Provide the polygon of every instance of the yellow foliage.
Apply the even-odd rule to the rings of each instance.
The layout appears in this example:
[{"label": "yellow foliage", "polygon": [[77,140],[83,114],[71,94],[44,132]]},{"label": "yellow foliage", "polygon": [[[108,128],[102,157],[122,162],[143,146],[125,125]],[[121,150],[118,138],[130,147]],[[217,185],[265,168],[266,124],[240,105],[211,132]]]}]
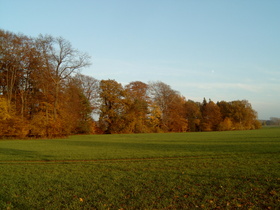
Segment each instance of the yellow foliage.
[{"label": "yellow foliage", "polygon": [[8,111],[8,103],[6,99],[4,98],[0,98],[0,120],[4,120],[12,118],[11,117]]},{"label": "yellow foliage", "polygon": [[9,106],[7,100],[4,98],[0,97],[0,136],[15,137],[23,138],[24,137],[28,134],[29,130],[29,126],[28,123],[22,118],[17,116],[16,117],[12,109],[9,112]]},{"label": "yellow foliage", "polygon": [[46,112],[40,112],[36,114],[31,121],[31,131],[30,135],[40,137],[54,137],[67,135],[70,134],[65,131],[65,127],[67,128],[66,123],[68,123],[62,120],[64,119],[55,119],[53,114],[50,114],[46,115]]},{"label": "yellow foliage", "polygon": [[43,112],[40,112],[36,114],[31,121],[31,135],[40,136],[47,136],[48,132],[48,123],[49,125],[48,119]]},{"label": "yellow foliage", "polygon": [[162,113],[159,107],[160,106],[157,106],[154,102],[152,105],[151,103],[150,110],[149,121],[153,132],[159,132],[159,131],[161,120]]},{"label": "yellow foliage", "polygon": [[218,128],[218,130],[222,131],[231,130],[233,129],[233,124],[231,120],[231,119],[226,117],[219,125]]},{"label": "yellow foliage", "polygon": [[0,136],[15,137],[23,138],[27,136],[29,132],[29,126],[27,122],[23,119],[15,116],[8,119],[0,121]]}]

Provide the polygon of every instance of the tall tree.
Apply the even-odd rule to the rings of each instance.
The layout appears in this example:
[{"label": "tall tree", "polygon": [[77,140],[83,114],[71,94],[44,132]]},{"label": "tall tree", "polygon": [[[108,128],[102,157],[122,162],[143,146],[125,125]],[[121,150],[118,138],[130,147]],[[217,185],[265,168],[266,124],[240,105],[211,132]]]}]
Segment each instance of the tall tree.
[{"label": "tall tree", "polygon": [[205,131],[213,131],[218,130],[218,127],[221,121],[221,117],[220,108],[212,101],[210,99],[208,103],[204,101],[202,107],[202,130]]},{"label": "tall tree", "polygon": [[230,102],[232,108],[231,115],[237,129],[252,129],[254,124],[256,123],[257,118],[257,114],[255,110],[253,110],[251,104],[246,100],[241,100],[243,101],[237,100],[239,101],[234,101]]},{"label": "tall tree", "polygon": [[[37,71],[40,67],[40,55],[32,39],[22,35],[18,35],[0,30],[0,79],[1,90],[0,92],[7,101],[8,112],[12,116],[9,123],[5,126],[10,133],[15,133],[18,135],[23,136],[27,134],[25,130],[27,130],[28,124],[26,121],[32,118],[33,107],[37,105],[34,100],[38,95],[38,91],[37,84],[34,78],[37,73]],[[22,128],[16,129],[14,128],[21,124],[22,124]],[[13,131],[17,130],[17,132]]]},{"label": "tall tree", "polygon": [[101,80],[100,83],[100,100],[101,98],[100,114],[99,123],[101,128],[104,132],[108,134],[113,133],[121,133],[125,132],[126,125],[126,121],[125,119],[128,108],[127,100],[126,97],[126,93],[122,85],[114,80]]},{"label": "tall tree", "polygon": [[182,113],[184,112],[184,105],[185,101],[184,100],[177,91],[173,90],[170,86],[162,82],[154,82],[149,84],[149,88],[150,96],[153,102],[159,107],[162,114],[161,118],[162,126],[161,124],[161,129],[165,131],[185,131],[187,123],[187,122]]},{"label": "tall tree", "polygon": [[130,102],[129,105],[126,118],[127,122],[127,132],[132,133],[142,133],[149,132],[148,126],[147,125],[148,105],[149,101],[147,93],[148,88],[148,84],[138,81],[134,81],[136,82],[132,82],[125,86],[125,90],[127,94],[127,100]]},{"label": "tall tree", "polygon": [[188,123],[188,129],[186,130],[194,132],[195,131],[200,131],[201,129],[200,127],[202,116],[200,108],[201,104],[200,103],[189,100],[187,101],[186,102],[184,106],[185,108],[185,117]]},{"label": "tall tree", "polygon": [[66,121],[65,125],[67,123],[69,127],[70,125],[69,131],[74,134],[88,134],[92,133],[92,129],[93,124],[92,113],[93,108],[91,104],[89,99],[85,96],[84,91],[84,90],[81,86],[77,84],[76,78],[70,78],[65,88],[65,92],[63,100],[63,113],[64,113],[63,117]]},{"label": "tall tree", "polygon": [[168,118],[168,120],[166,124],[168,125],[168,131],[175,132],[183,132],[187,131],[188,122],[187,121],[185,117],[185,108],[184,106],[186,101],[184,97],[183,97],[178,94],[177,93],[174,97],[173,101],[170,103],[167,114]]},{"label": "tall tree", "polygon": [[54,103],[54,116],[57,120],[57,112],[59,100],[59,93],[61,88],[62,82],[75,72],[81,69],[90,65],[89,58],[90,58],[86,53],[82,53],[77,50],[73,48],[70,42],[60,37],[55,38],[51,36],[42,36],[37,40],[42,47],[44,55],[45,61],[45,65],[52,80],[55,88]]},{"label": "tall tree", "polygon": [[246,129],[255,129],[260,128],[261,124],[260,123],[257,119],[257,115],[256,111],[252,108],[251,104],[246,100],[239,100],[235,101],[228,102],[222,101],[217,103],[217,104],[220,108],[224,124],[227,120],[228,124],[231,124],[231,129],[241,130]]},{"label": "tall tree", "polygon": [[[67,87],[67,79],[75,72],[89,65],[89,55],[81,53],[72,47],[70,43],[62,38],[54,38],[51,36],[41,36],[36,39],[22,35],[0,30],[0,94],[6,99],[8,112],[10,113],[11,119],[7,126],[14,126],[19,123],[19,119],[25,123],[26,127],[30,126],[30,131],[29,135],[37,135],[41,136],[54,134],[58,135],[67,133],[64,128],[67,127],[62,118],[66,108],[64,99]],[[11,127],[10,131],[14,130]]]},{"label": "tall tree", "polygon": [[1,55],[0,60],[0,72],[2,79],[1,84],[2,82],[2,93],[6,96],[8,104],[8,109],[10,109],[11,104],[12,100],[16,100],[16,94],[19,89],[20,84],[20,80],[22,77],[26,58],[26,47],[28,43],[27,37],[16,35],[12,33],[1,30],[0,33],[0,51]]},{"label": "tall tree", "polygon": [[99,80],[96,79],[90,76],[84,75],[80,73],[78,73],[72,78],[71,79],[75,84],[75,86],[78,86],[82,91],[84,95],[90,103],[92,109],[96,112],[99,107]]}]

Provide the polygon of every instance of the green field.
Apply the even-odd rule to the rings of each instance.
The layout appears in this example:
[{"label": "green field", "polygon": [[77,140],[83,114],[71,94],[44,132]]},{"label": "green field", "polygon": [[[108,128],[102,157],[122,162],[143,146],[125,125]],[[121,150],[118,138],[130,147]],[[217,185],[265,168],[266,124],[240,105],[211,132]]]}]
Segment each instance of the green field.
[{"label": "green field", "polygon": [[218,208],[223,209],[280,209],[280,127],[257,130],[243,131],[192,133],[144,134],[72,136],[67,139],[41,140],[0,140],[0,209],[183,209],[203,208],[208,209]]}]

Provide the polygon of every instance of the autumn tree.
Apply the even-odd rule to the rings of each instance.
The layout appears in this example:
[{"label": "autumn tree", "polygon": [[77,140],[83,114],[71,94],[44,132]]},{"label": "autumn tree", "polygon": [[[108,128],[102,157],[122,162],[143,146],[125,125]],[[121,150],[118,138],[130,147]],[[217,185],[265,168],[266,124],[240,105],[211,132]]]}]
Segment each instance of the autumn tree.
[{"label": "autumn tree", "polygon": [[117,82],[114,80],[101,80],[100,83],[100,92],[99,94],[101,102],[100,109],[99,125],[104,132],[105,133],[109,134],[114,133],[124,133],[126,128],[126,116],[129,105],[126,96],[126,92],[121,84]]},{"label": "autumn tree", "polygon": [[[35,38],[0,30],[0,136],[23,137],[27,136],[38,137],[50,137],[81,133],[93,133],[93,127],[99,126],[103,133],[133,133],[156,132],[174,132],[197,131],[250,129],[260,128],[260,123],[257,119],[257,113],[247,100],[227,102],[223,101],[215,103],[204,99],[202,103],[187,101],[179,92],[174,90],[168,85],[160,81],[147,84],[140,81],[134,81],[124,87],[114,80],[105,80],[99,81],[91,77],[79,73],[80,70],[90,65],[88,55],[73,48],[70,42],[60,37],[45,36],[41,35]],[[99,120],[94,126],[93,115],[99,115]]]},{"label": "autumn tree", "polygon": [[98,112],[99,104],[99,81],[93,77],[85,75],[78,73],[74,77],[70,77],[68,80],[67,90],[68,96],[66,100],[66,106],[70,111],[69,115],[75,115],[76,123],[76,126],[74,130],[75,133],[94,133],[94,129],[93,114],[94,113]]},{"label": "autumn tree", "polygon": [[185,113],[185,117],[188,123],[188,127],[187,130],[190,131],[194,132],[196,131],[200,131],[201,129],[200,127],[202,116],[200,108],[200,103],[192,101],[193,100],[187,100],[184,105]]},{"label": "autumn tree", "polygon": [[148,122],[149,130],[154,133],[158,133],[163,132],[162,127],[162,112],[160,108],[156,103],[152,101],[149,105],[148,110]]},{"label": "autumn tree", "polygon": [[187,129],[188,123],[185,117],[185,108],[184,106],[186,101],[184,97],[178,94],[177,94],[175,95],[174,96],[173,101],[170,103],[167,114],[168,118],[167,124],[168,126],[168,131],[173,132],[185,132]]},{"label": "autumn tree", "polygon": [[187,122],[185,118],[184,117],[184,102],[185,104],[184,98],[182,98],[178,92],[174,90],[168,85],[162,82],[154,82],[149,84],[149,90],[150,96],[152,100],[159,108],[161,113],[162,113],[161,120],[161,129],[165,131],[176,131],[180,132],[181,131],[185,131],[187,127]]},{"label": "autumn tree", "polygon": [[11,118],[8,108],[8,103],[6,99],[2,97],[0,97],[0,120],[5,120]]},{"label": "autumn tree", "polygon": [[99,95],[99,80],[96,79],[90,76],[84,75],[80,73],[78,73],[72,78],[71,79],[75,84],[75,86],[79,87],[88,101],[89,101],[91,108],[92,109],[94,113],[98,112],[99,104],[100,106]]},{"label": "autumn tree", "polygon": [[257,126],[257,114],[255,110],[253,110],[251,104],[246,100],[241,100],[243,101],[237,100],[239,101],[234,101],[230,102],[232,108],[231,115],[232,119],[235,124],[236,129],[253,129],[256,124]]},{"label": "autumn tree", "polygon": [[0,69],[2,92],[6,97],[8,105],[9,110],[12,102],[16,102],[17,98],[21,91],[24,91],[24,89],[28,85],[26,79],[29,74],[30,60],[29,54],[30,50],[30,42],[28,38],[22,35],[16,35],[12,33],[0,30],[0,51],[1,55],[0,60]]},{"label": "autumn tree", "polygon": [[[228,127],[226,130],[232,129],[234,130],[253,129],[257,129],[261,127],[260,123],[257,119],[257,115],[256,111],[252,108],[251,104],[246,100],[238,100],[236,101],[227,102],[223,101],[217,103],[217,104],[220,108],[222,116],[223,122],[222,127],[224,127],[226,122]],[[226,129],[221,129],[224,130]]]},{"label": "autumn tree", "polygon": [[62,83],[66,79],[76,71],[81,69],[90,65],[89,57],[86,53],[82,53],[77,50],[73,48],[70,42],[61,37],[55,38],[51,36],[41,36],[38,40],[42,47],[44,55],[45,65],[54,85],[55,94],[54,97],[54,118],[57,119],[57,114],[59,99],[59,95]]},{"label": "autumn tree", "polygon": [[203,131],[213,131],[217,130],[222,118],[221,119],[221,114],[219,106],[216,105],[213,101],[209,100],[209,102],[206,102],[205,98],[204,98],[201,109],[202,117],[201,127]]},{"label": "autumn tree", "polygon": [[73,73],[90,64],[88,61],[89,57],[72,48],[71,43],[61,38],[54,38],[50,36],[41,36],[38,38],[33,38],[0,30],[0,93],[5,99],[7,103],[7,109],[11,117],[10,123],[5,126],[7,130],[11,133],[15,126],[20,124],[20,121],[24,122],[23,127],[28,130],[27,135],[38,136],[48,136],[53,134],[57,135],[66,134],[65,127],[67,127],[67,122],[63,120],[62,113],[65,113],[64,107],[65,101],[61,100],[65,97],[65,91],[67,84],[67,80]]},{"label": "autumn tree", "polygon": [[93,107],[88,97],[92,97],[90,96],[86,97],[83,87],[83,81],[79,80],[79,79],[84,77],[80,75],[79,74],[79,77],[69,78],[67,84],[65,88],[65,92],[63,100],[63,114],[64,112],[63,118],[68,122],[68,126],[71,126],[69,130],[73,134],[89,134],[93,132],[93,122],[92,115]]},{"label": "autumn tree", "polygon": [[10,106],[6,98],[0,96],[0,137],[18,137],[22,138],[26,136],[28,133],[28,127],[25,120],[18,116],[16,116],[15,112],[13,108],[14,107],[8,107]]},{"label": "autumn tree", "polygon": [[6,130],[10,135],[21,136],[21,137],[27,135],[29,127],[25,120],[31,119],[32,111],[31,104],[34,104],[34,100],[37,92],[36,83],[32,79],[38,68],[40,61],[40,57],[32,39],[22,35],[17,35],[6,31],[0,30],[0,79],[1,93],[7,101],[7,109],[11,117],[8,123],[4,126]]},{"label": "autumn tree", "polygon": [[218,127],[218,130],[221,131],[226,131],[231,130],[235,127],[233,127],[233,123],[231,119],[228,117],[226,117],[226,118],[222,120],[222,123],[221,121]]},{"label": "autumn tree", "polygon": [[129,107],[127,113],[126,119],[128,123],[127,124],[127,132],[132,133],[142,133],[149,132],[149,129],[147,123],[147,119],[149,102],[149,98],[147,94],[148,89],[148,85],[145,83],[138,81],[134,81],[136,82],[132,82],[125,86],[127,101],[129,101]]},{"label": "autumn tree", "polygon": [[234,129],[232,115],[233,108],[230,103],[229,103],[225,101],[220,101],[222,102],[217,102],[217,104],[220,108],[220,112],[221,114],[222,120],[219,126],[218,130],[224,131],[226,130],[230,130]]}]

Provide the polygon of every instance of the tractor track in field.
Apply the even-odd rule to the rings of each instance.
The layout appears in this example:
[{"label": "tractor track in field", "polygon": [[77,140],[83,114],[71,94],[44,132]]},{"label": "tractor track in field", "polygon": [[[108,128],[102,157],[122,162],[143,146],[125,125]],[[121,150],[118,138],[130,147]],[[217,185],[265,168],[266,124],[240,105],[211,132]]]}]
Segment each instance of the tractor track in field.
[{"label": "tractor track in field", "polygon": [[220,159],[231,155],[224,154],[226,155],[213,155],[187,156],[167,157],[158,157],[138,158],[126,158],[106,159],[80,159],[72,160],[74,159],[64,160],[6,160],[0,161],[0,165],[5,164],[53,164],[57,164],[78,163],[89,163],[108,162],[106,163],[115,162],[129,162],[150,161],[172,160],[187,159],[193,158],[206,159]]}]

